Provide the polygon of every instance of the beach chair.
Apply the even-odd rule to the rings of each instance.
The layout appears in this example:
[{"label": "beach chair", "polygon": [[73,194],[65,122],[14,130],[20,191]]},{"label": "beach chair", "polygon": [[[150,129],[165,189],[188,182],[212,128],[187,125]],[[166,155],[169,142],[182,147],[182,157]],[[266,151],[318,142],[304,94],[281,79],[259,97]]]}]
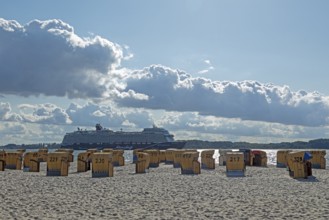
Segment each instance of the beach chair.
[{"label": "beach chair", "polygon": [[165,165],[166,164],[173,164],[174,162],[174,151],[177,149],[167,149],[165,153],[166,157]]},{"label": "beach chair", "polygon": [[143,152],[143,149],[134,149],[133,152],[133,163],[136,163],[138,159],[137,154],[137,152]]},{"label": "beach chair", "polygon": [[124,155],[123,157],[124,151],[125,150],[113,150],[112,153],[113,155],[112,162],[115,167],[118,166],[124,166],[125,164]]},{"label": "beach chair", "polygon": [[149,166],[150,168],[154,168],[159,167],[160,160],[159,155],[160,157],[160,152],[159,150],[151,149],[149,150],[145,150],[142,152],[148,153],[150,157],[150,161]]},{"label": "beach chair", "polygon": [[136,154],[137,158],[136,165],[135,173],[137,174],[138,173],[144,173],[148,172],[149,168],[150,159],[150,155],[147,153],[141,152],[137,152]]},{"label": "beach chair", "polygon": [[112,162],[113,157],[112,153],[104,152],[96,152],[98,153],[93,153],[91,157],[92,159],[92,176],[93,178],[98,177],[113,177],[114,174],[113,161]]},{"label": "beach chair", "polygon": [[77,172],[85,172],[91,169],[91,156],[93,153],[94,152],[90,152],[86,151],[88,152],[82,152],[78,154],[77,161]]},{"label": "beach chair", "polygon": [[311,150],[310,152],[312,156],[311,160],[310,161],[312,164],[312,168],[321,169],[326,169],[326,157],[325,159],[326,151],[324,150]]},{"label": "beach chair", "polygon": [[244,155],[244,159],[245,165],[249,165],[248,166],[252,165],[252,160],[253,156],[250,149],[239,149],[239,152],[242,152]]},{"label": "beach chair", "polygon": [[26,172],[39,172],[40,170],[40,164],[39,159],[41,158],[39,154],[39,152],[27,152],[26,154],[25,152],[23,163],[23,171]]},{"label": "beach chair", "polygon": [[252,150],[251,153],[252,157],[251,162],[250,160],[252,166],[256,166],[267,167],[267,155],[265,151],[259,150]]},{"label": "beach chair", "polygon": [[204,169],[215,169],[215,159],[213,157],[215,151],[213,150],[205,150],[201,152],[201,168]]},{"label": "beach chair", "polygon": [[188,152],[184,152],[182,155],[181,162],[181,174],[200,174],[201,172],[201,166],[199,161],[198,160],[199,156],[199,152],[196,152],[190,151]]},{"label": "beach chair", "polygon": [[226,156],[227,152],[232,152],[232,150],[219,150],[219,156],[220,154],[219,159],[219,166],[226,166]]},{"label": "beach chair", "polygon": [[5,161],[6,159],[5,165],[5,169],[12,169],[21,170],[22,168],[23,152],[21,151],[19,152],[6,152],[6,154]]},{"label": "beach chair", "polygon": [[6,159],[6,152],[4,151],[0,151],[0,171],[5,171]]},{"label": "beach chair", "polygon": [[246,168],[245,163],[244,157],[245,159],[245,154],[242,152],[228,152],[226,155],[227,159],[226,164],[226,175],[229,177],[241,177],[245,176],[245,172]]},{"label": "beach chair", "polygon": [[47,162],[47,176],[68,176],[68,171],[70,163],[70,152],[64,152],[56,152],[48,153]]},{"label": "beach chair", "polygon": [[159,153],[159,162],[161,163],[165,163],[166,161],[166,151],[164,150],[160,150]]},{"label": "beach chair", "polygon": [[287,159],[288,161],[287,165],[288,165],[289,176],[296,179],[300,178],[304,178],[306,179],[309,177],[307,176],[312,176],[312,165],[310,161],[312,157],[313,156],[309,153],[311,152],[303,151],[300,151],[296,152],[292,152],[288,153]]},{"label": "beach chair", "polygon": [[41,148],[39,149],[38,150],[38,161],[41,162],[47,162],[48,150],[48,148]]},{"label": "beach chair", "polygon": [[181,166],[181,159],[184,152],[185,154],[185,151],[183,150],[176,150],[174,151],[173,152],[173,167],[176,168],[180,168]]},{"label": "beach chair", "polygon": [[68,156],[68,160],[70,160],[67,162],[73,162],[74,160],[74,155],[73,154],[74,150],[72,149],[71,149],[60,148],[55,151],[56,152],[65,152],[69,154]]},{"label": "beach chair", "polygon": [[278,150],[277,153],[277,163],[276,167],[281,168],[286,168],[287,166],[287,157],[289,152],[291,152],[291,150]]}]

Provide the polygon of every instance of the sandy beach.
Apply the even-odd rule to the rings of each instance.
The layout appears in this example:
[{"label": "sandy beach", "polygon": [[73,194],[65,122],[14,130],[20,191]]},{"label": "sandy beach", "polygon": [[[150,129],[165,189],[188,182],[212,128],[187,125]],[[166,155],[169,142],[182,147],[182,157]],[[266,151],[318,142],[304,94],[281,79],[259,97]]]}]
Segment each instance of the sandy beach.
[{"label": "sandy beach", "polygon": [[170,165],[161,164],[160,168],[151,168],[147,174],[135,174],[135,164],[127,164],[123,167],[115,167],[114,177],[106,178],[91,178],[91,171],[84,173],[76,173],[76,162],[72,162],[68,177],[46,177],[46,163],[41,163],[41,173],[30,173],[14,170],[8,170],[0,173],[0,196],[1,200],[0,213],[0,219],[295,219],[329,219],[329,171],[313,169],[313,178],[305,180],[297,180],[289,177],[286,169],[271,166],[267,168],[255,167],[247,167],[246,177],[234,178],[226,177],[225,168],[217,165],[215,170],[202,170],[200,175],[180,175],[180,169],[175,169]]}]

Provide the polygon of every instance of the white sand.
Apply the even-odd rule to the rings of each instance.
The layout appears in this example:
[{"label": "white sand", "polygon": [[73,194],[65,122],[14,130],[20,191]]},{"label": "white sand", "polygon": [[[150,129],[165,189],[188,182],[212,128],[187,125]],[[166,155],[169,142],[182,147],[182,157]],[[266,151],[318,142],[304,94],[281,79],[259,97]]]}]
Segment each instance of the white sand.
[{"label": "white sand", "polygon": [[329,219],[329,170],[313,170],[313,175],[317,178],[306,180],[296,180],[289,177],[286,169],[271,167],[267,168],[253,167],[247,167],[246,178],[227,178],[225,172],[225,168],[217,165],[214,171],[203,170],[201,175],[180,175],[180,169],[175,169],[168,165],[162,165],[158,168],[152,168],[148,174],[134,174],[135,165],[129,164],[124,167],[115,167],[114,177],[108,178],[91,178],[91,171],[84,173],[76,173],[76,162],[71,164],[69,177],[46,177],[46,164],[42,162],[41,173],[27,173],[22,171],[8,170],[0,173],[0,219],[291,219],[295,218],[306,219]]}]

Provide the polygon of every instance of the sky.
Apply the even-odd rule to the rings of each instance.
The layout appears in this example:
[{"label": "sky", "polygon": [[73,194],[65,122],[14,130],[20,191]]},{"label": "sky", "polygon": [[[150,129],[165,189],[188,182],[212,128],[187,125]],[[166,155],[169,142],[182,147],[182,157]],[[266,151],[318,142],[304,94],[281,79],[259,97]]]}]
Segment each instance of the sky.
[{"label": "sky", "polygon": [[81,128],[93,130],[96,123],[101,123],[104,127],[114,130],[134,131],[155,125],[166,128],[174,135],[176,140],[243,141],[267,143],[289,141],[304,141],[320,138],[328,138],[329,130],[329,73],[329,28],[328,1],[282,0],[223,1],[219,0],[115,1],[89,1],[81,0],[45,2],[40,0],[32,1],[12,1],[2,1],[0,14],[0,144],[60,143],[65,133]]}]

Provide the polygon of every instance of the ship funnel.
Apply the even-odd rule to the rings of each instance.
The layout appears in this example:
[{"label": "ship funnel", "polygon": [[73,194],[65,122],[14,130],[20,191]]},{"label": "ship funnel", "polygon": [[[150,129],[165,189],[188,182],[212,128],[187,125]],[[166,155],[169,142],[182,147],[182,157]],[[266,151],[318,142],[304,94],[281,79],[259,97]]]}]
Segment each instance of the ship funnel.
[{"label": "ship funnel", "polygon": [[96,131],[99,131],[103,129],[101,125],[100,124],[96,124]]}]

